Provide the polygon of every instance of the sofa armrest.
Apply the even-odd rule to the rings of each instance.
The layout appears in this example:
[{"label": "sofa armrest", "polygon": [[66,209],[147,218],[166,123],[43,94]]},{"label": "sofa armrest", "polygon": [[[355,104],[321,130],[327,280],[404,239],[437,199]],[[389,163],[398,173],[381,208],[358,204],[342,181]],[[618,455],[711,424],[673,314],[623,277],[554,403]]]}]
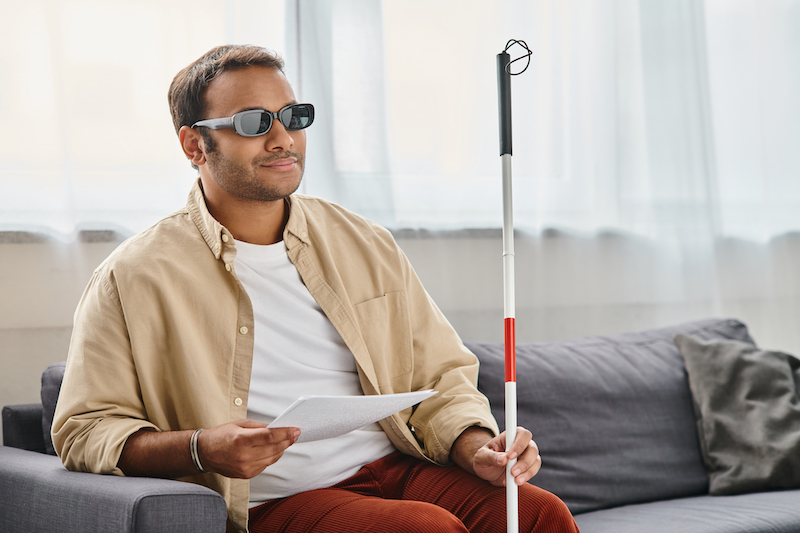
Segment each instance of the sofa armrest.
[{"label": "sofa armrest", "polygon": [[6,446],[44,453],[45,447],[42,422],[43,408],[42,404],[22,404],[3,407],[2,412],[3,444]]},{"label": "sofa armrest", "polygon": [[111,476],[67,471],[58,457],[2,446],[0,450],[0,531],[7,533],[69,532],[110,531],[125,533],[224,533],[226,529],[227,510],[224,499],[211,489],[191,483],[160,479]]}]

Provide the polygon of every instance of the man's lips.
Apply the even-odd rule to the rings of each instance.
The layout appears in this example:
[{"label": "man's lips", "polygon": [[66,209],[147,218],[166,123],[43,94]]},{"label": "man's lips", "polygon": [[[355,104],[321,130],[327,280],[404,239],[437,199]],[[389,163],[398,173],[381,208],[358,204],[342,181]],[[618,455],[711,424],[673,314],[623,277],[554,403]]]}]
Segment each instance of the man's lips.
[{"label": "man's lips", "polygon": [[297,159],[289,157],[291,158],[283,158],[269,162],[261,165],[274,170],[283,171],[292,170],[296,165]]}]

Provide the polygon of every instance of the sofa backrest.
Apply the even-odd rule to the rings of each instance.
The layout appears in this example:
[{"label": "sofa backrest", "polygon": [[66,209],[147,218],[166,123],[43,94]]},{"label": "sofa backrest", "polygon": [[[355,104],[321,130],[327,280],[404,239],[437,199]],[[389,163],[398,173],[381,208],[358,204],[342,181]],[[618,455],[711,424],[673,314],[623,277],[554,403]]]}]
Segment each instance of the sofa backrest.
[{"label": "sofa backrest", "polygon": [[[517,346],[517,372],[518,424],[531,430],[542,455],[543,467],[531,482],[562,497],[574,514],[627,504],[706,494],[709,480],[702,461],[690,391],[683,359],[674,342],[675,334],[682,333],[705,339],[724,338],[753,342],[744,324],[735,320],[711,319],[636,333],[589,337],[570,341],[521,344]],[[501,428],[504,424],[504,349],[502,343],[465,343],[480,358],[479,388],[486,394]]]},{"label": "sofa backrest", "polygon": [[62,361],[51,365],[43,372],[41,380],[41,397],[43,409],[42,416],[42,424],[45,452],[52,455],[56,455],[53,445],[50,431],[52,424],[55,408],[64,374],[66,362]]},{"label": "sofa backrest", "polygon": [[[543,456],[543,468],[531,482],[560,496],[575,514],[627,504],[706,494],[709,480],[702,461],[688,381],[683,359],[674,342],[675,335],[682,333],[704,339],[734,339],[755,344],[743,323],[730,319],[708,319],[671,327],[609,336],[598,336],[566,341],[519,344],[517,350],[518,424],[531,430]],[[500,343],[467,343],[480,360],[479,388],[489,398],[493,413],[502,429],[504,423],[504,346]],[[50,429],[66,362],[49,366],[42,375],[42,422],[46,453],[55,454],[50,436]]]}]

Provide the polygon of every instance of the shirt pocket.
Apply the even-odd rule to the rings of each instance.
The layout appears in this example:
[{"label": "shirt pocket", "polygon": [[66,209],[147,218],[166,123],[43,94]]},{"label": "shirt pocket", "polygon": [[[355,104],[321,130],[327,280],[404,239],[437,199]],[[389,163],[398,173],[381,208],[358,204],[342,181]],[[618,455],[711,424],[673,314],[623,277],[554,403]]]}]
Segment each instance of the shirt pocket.
[{"label": "shirt pocket", "polygon": [[405,291],[388,292],[382,296],[355,305],[355,312],[364,342],[372,360],[379,384],[385,386],[396,380],[392,379],[407,374],[413,371],[413,355],[412,338],[408,312],[408,305]]}]

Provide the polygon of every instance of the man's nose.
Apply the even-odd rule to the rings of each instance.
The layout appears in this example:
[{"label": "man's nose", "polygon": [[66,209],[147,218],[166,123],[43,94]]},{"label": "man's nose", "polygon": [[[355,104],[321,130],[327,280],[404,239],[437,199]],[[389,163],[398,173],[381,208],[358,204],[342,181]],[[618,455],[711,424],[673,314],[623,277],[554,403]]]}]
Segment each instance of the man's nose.
[{"label": "man's nose", "polygon": [[286,151],[292,148],[294,143],[294,139],[279,120],[274,119],[269,132],[265,136],[265,142],[267,151]]}]

